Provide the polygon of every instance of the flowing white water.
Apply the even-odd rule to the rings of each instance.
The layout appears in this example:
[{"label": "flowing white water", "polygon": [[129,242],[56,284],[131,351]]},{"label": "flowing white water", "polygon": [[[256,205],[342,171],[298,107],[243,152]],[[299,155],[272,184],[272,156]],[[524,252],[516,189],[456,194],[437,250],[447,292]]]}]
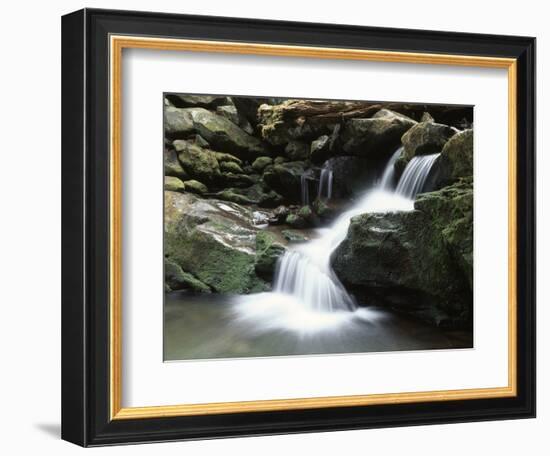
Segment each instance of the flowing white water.
[{"label": "flowing white water", "polygon": [[309,204],[309,182],[308,177],[309,177],[308,173],[305,173],[301,175],[301,200],[302,206],[310,205]]},{"label": "flowing white water", "polygon": [[318,191],[318,198],[320,199],[324,197],[328,199],[332,199],[333,177],[333,172],[327,164],[321,170]]},{"label": "flowing white water", "polygon": [[[253,318],[266,325],[270,329],[276,327],[304,331],[338,327],[352,318],[367,318],[364,309],[357,311],[354,299],[340,282],[330,266],[330,258],[333,252],[346,237],[351,219],[357,215],[372,212],[410,211],[414,206],[414,197],[422,188],[433,164],[439,154],[413,158],[406,167],[396,189],[393,191],[394,165],[402,151],[401,147],[392,155],[385,168],[380,181],[374,188],[368,191],[347,211],[340,215],[329,228],[318,230],[320,236],[312,241],[289,248],[278,262],[274,280],[273,292],[243,298],[237,308],[239,316],[246,319]],[[302,182],[302,197],[304,194],[304,186]]]},{"label": "flowing white water", "polygon": [[440,156],[439,152],[435,154],[418,156],[413,157],[408,164],[400,180],[395,192],[409,199],[413,199],[417,194],[422,191],[428,177],[430,171],[435,161]]}]

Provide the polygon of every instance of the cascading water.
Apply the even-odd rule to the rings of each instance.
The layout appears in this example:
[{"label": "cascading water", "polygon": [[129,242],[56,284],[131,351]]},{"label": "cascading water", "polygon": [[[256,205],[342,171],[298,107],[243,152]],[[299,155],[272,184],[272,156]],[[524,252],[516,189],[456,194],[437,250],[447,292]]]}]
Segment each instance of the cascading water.
[{"label": "cascading water", "polygon": [[434,163],[441,154],[437,153],[436,154],[417,156],[413,157],[408,164],[396,188],[396,193],[412,200],[423,189],[431,169]]},{"label": "cascading water", "polygon": [[324,197],[328,199],[332,199],[333,176],[333,172],[329,165],[325,164],[321,170],[320,175],[318,191],[318,198],[320,199]]},{"label": "cascading water", "polygon": [[[346,237],[351,218],[364,213],[414,210],[414,196],[422,190],[432,166],[439,154],[415,157],[409,162],[403,173],[395,190],[393,190],[394,170],[395,163],[401,154],[403,148],[399,148],[390,158],[378,183],[364,194],[350,209],[339,216],[331,227],[319,230],[320,236],[312,241],[289,248],[278,261],[272,292],[243,298],[237,311],[241,317],[259,319],[268,329],[281,328],[302,331],[330,328],[355,317],[358,311],[365,315],[365,309],[355,311],[357,304],[338,279],[330,266],[330,256]],[[302,178],[302,197],[310,192],[306,191]]]},{"label": "cascading water", "polygon": [[302,206],[310,205],[309,204],[309,177],[308,173],[305,173],[301,175],[301,200]]}]

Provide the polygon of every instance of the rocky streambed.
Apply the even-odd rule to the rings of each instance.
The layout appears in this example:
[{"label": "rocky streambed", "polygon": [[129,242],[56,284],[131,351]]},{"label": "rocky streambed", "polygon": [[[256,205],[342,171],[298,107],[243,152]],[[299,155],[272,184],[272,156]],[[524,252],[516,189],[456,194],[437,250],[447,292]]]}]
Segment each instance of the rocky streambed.
[{"label": "rocky streambed", "polygon": [[166,95],[164,117],[165,139],[165,288],[167,292],[185,290],[193,293],[235,295],[271,291],[278,260],[288,249],[318,236],[317,229],[328,229],[333,221],[379,181],[390,158],[400,149],[390,178],[394,187],[414,157],[438,153],[422,192],[415,197],[413,210],[362,213],[352,218],[345,238],[331,254],[330,264],[339,281],[355,298],[359,306],[375,306],[410,315],[429,324],[449,328],[470,329],[472,324],[473,258],[473,137],[472,107],[407,104],[210,96]]}]

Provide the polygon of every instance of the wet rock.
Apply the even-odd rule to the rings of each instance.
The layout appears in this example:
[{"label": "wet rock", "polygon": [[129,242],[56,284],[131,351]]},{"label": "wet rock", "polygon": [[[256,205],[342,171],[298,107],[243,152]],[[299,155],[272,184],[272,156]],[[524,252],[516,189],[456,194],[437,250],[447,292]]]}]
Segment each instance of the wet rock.
[{"label": "wet rock", "polygon": [[210,287],[205,284],[189,273],[184,271],[178,264],[166,258],[164,264],[165,283],[169,291],[174,290],[182,290],[184,289],[204,293],[210,293],[211,291]]},{"label": "wet rock", "polygon": [[179,179],[179,178],[171,176],[165,176],[164,179],[164,189],[170,191],[178,191],[180,192],[185,191],[185,187],[184,182]]},{"label": "wet rock", "polygon": [[226,153],[219,152],[213,151],[215,157],[219,163],[226,162],[230,162],[235,163],[240,166],[241,166],[243,162],[238,158],[233,155]]},{"label": "wet rock", "polygon": [[302,141],[295,140],[291,140],[285,147],[285,153],[288,158],[292,161],[308,160],[309,156],[309,145]]},{"label": "wet rock", "polygon": [[303,233],[297,230],[287,229],[289,230],[282,230],[281,233],[286,240],[290,242],[304,242],[309,240],[309,237],[307,236]]},{"label": "wet rock", "polygon": [[242,168],[236,163],[232,161],[223,161],[221,162],[220,163],[220,168],[222,172],[230,172],[236,174],[242,174],[244,173]]},{"label": "wet rock", "polygon": [[424,112],[421,117],[420,122],[435,122],[434,118],[431,116],[429,112]]},{"label": "wet rock", "polygon": [[221,175],[219,164],[216,158],[216,154],[208,149],[204,149],[194,144],[184,140],[175,140],[173,145],[178,154],[179,160],[190,176],[195,177],[202,182],[209,184],[214,183],[220,179]]},{"label": "wet rock", "polygon": [[456,132],[456,130],[446,125],[430,122],[421,122],[412,127],[402,136],[401,141],[403,145],[403,151],[400,158],[396,163],[396,169],[403,170],[407,164],[414,156],[437,153],[441,152],[444,146],[447,142]]},{"label": "wet rock", "polygon": [[360,215],[352,219],[347,236],[333,254],[331,261],[335,271],[342,282],[351,287],[379,297],[397,310],[413,314],[434,324],[458,327],[470,325],[472,314],[472,297],[467,281],[450,253],[440,227],[434,224],[431,214],[418,210],[407,212],[375,213]]},{"label": "wet rock", "polygon": [[232,122],[224,117],[214,114],[204,109],[197,108],[192,113],[193,126],[200,135],[205,138],[212,147],[223,152],[229,152],[241,159],[252,160],[261,155],[266,155],[267,150],[257,138],[248,134]]},{"label": "wet rock", "polygon": [[305,219],[301,217],[297,214],[291,213],[286,216],[285,223],[295,228],[304,228],[308,225]]},{"label": "wet rock", "polygon": [[288,158],[282,156],[278,156],[274,159],[273,163],[277,165],[280,164],[284,163],[289,161]]},{"label": "wet rock", "polygon": [[257,274],[269,281],[272,280],[275,272],[277,261],[281,255],[285,252],[285,248],[282,244],[278,243],[275,236],[271,233],[267,231],[259,231],[256,236],[256,262],[255,269]]},{"label": "wet rock", "polygon": [[451,138],[444,146],[440,157],[438,161],[439,175],[438,180],[440,186],[451,184],[461,178],[465,178],[473,176],[473,130],[469,129],[458,133]]},{"label": "wet rock", "polygon": [[317,139],[312,142],[310,148],[310,155],[311,161],[317,164],[321,164],[330,157],[330,143],[328,135],[323,135]]},{"label": "wet rock", "polygon": [[247,196],[243,194],[238,192],[238,189],[233,189],[229,188],[219,192],[215,194],[215,197],[222,200],[233,202],[239,204],[257,204],[259,201],[252,199]]},{"label": "wet rock", "polygon": [[375,158],[389,158],[399,145],[402,137],[404,133],[416,124],[415,121],[405,116],[389,110],[383,109],[375,114],[372,118],[355,118],[350,120],[346,123],[339,139],[344,154]]},{"label": "wet rock", "polygon": [[185,190],[185,191],[201,195],[206,193],[209,191],[208,190],[207,186],[196,180],[188,180],[184,182]]},{"label": "wet rock", "polygon": [[300,201],[301,185],[301,176],[306,170],[306,163],[301,161],[295,162],[287,162],[280,164],[267,166],[264,171],[263,178],[264,182],[278,193],[292,200],[296,201]]},{"label": "wet rock", "polygon": [[265,156],[261,156],[257,158],[256,158],[252,164],[252,168],[257,172],[261,173],[264,169],[267,166],[272,164],[274,160],[270,157]]},{"label": "wet rock", "polygon": [[247,119],[239,114],[236,107],[233,105],[226,105],[222,106],[218,106],[216,109],[217,114],[226,118],[244,130],[247,134],[253,134],[254,130],[253,128]]},{"label": "wet rock", "polygon": [[469,284],[470,290],[473,290],[473,187],[471,178],[460,180],[454,184],[433,192],[421,194],[417,197],[414,208],[429,215],[432,223],[440,230],[445,243]]},{"label": "wet rock", "polygon": [[200,147],[209,149],[210,148],[210,144],[201,136],[197,134],[194,139],[195,144],[199,146]]},{"label": "wet rock", "polygon": [[182,109],[170,106],[164,108],[164,125],[165,135],[169,138],[173,139],[180,138],[185,138],[195,132],[192,116],[193,109]]},{"label": "wet rock", "polygon": [[165,199],[164,240],[166,257],[216,292],[223,293],[247,293],[261,291],[268,288],[268,284],[255,273],[256,257],[256,230],[254,226],[254,211],[234,203],[212,199],[205,200],[190,194],[165,191]]},{"label": "wet rock", "polygon": [[164,172],[165,176],[172,176],[177,177],[183,180],[187,179],[188,176],[178,159],[175,151],[171,149],[165,149],[164,154]]},{"label": "wet rock", "polygon": [[231,172],[224,172],[221,177],[225,184],[229,186],[244,187],[248,187],[255,184],[255,180],[250,176],[246,174],[238,174]]},{"label": "wet rock", "polygon": [[275,225],[285,223],[286,219],[290,212],[289,208],[288,207],[283,205],[278,205],[273,212],[273,217],[270,221],[270,223]]}]

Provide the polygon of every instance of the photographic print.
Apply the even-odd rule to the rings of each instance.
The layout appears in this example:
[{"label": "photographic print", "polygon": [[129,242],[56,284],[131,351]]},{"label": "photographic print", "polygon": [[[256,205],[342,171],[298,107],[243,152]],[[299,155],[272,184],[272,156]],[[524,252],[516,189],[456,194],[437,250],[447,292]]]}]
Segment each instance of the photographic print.
[{"label": "photographic print", "polygon": [[469,348],[473,346],[473,106],[374,101],[322,100],[173,93],[163,93],[164,139],[164,361]]}]

